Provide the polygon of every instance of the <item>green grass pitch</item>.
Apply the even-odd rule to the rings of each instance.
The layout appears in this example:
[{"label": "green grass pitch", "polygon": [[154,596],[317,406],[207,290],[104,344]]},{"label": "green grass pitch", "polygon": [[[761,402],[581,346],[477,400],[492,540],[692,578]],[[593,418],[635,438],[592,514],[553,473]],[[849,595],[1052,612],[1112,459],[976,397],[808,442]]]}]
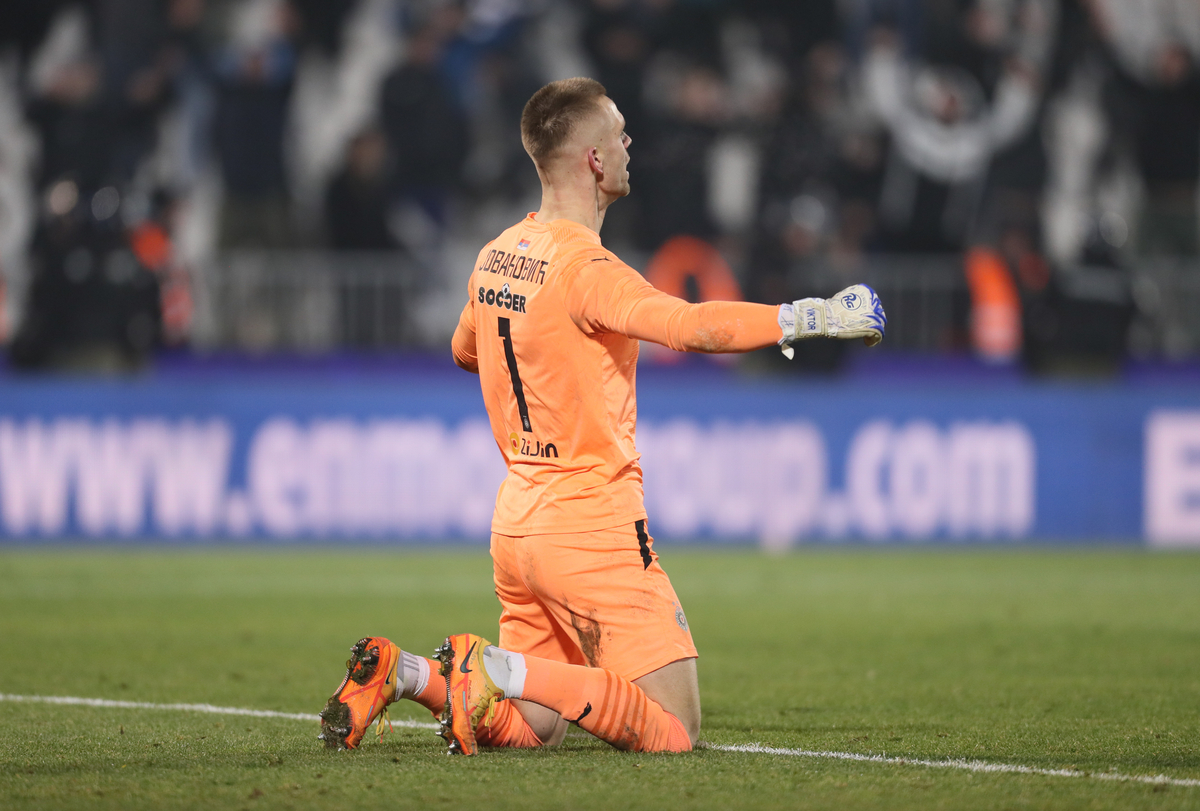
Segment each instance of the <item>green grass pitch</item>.
[{"label": "green grass pitch", "polygon": [[[1085,772],[1073,777],[705,749],[678,756],[620,753],[578,732],[556,751],[486,751],[476,758],[449,758],[431,730],[399,727],[378,743],[373,732],[358,752],[323,751],[314,721],[0,700],[0,808],[294,808],[549,809],[572,808],[1200,809],[1200,785],[1105,780],[1098,773],[1200,780],[1200,555],[1118,550],[805,550],[777,558],[746,550],[698,550],[662,544],[663,561],[685,606],[699,648],[705,741],[940,761],[954,759]],[[191,703],[315,714],[340,680],[349,646],[362,635],[381,634],[425,655],[447,634],[469,629],[495,638],[497,612],[487,556],[479,551],[209,549],[146,551],[78,548],[0,551],[0,693],[10,696],[73,696],[159,703]],[[395,706],[393,717],[432,720],[412,703]]]}]

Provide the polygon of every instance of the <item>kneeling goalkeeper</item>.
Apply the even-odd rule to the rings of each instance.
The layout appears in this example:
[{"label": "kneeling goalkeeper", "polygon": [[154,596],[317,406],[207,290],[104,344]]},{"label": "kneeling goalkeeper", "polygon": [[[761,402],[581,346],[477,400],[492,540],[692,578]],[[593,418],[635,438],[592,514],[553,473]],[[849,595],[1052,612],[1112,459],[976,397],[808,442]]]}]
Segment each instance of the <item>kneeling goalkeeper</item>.
[{"label": "kneeling goalkeeper", "polygon": [[809,298],[778,306],[736,302],[689,303],[658,291],[601,244],[599,234],[608,205],[630,193],[625,120],[600,83],[578,78],[551,83],[534,94],[522,112],[522,140],[542,180],[542,207],[483,247],[469,280],[467,300],[451,345],[457,365],[479,376],[490,424],[509,471],[497,495],[490,542],[496,592],[501,603],[498,647],[471,633],[450,636],[430,660],[402,650],[384,637],[366,637],[353,646],[346,676],[322,713],[322,738],[330,748],[354,748],[391,701],[412,698],[440,717],[450,752],[474,755],[480,746],[534,747],[561,743],[569,721],[623,750],[688,751],[696,744],[701,716],[694,646],[685,614],[654,549],[643,504],[642,475],[635,443],[636,411],[635,378],[640,339],[683,351],[730,354],[779,345],[790,356],[792,342],[812,337],[862,338],[869,347],[882,341],[887,318],[872,289],[858,284],[827,300]]}]

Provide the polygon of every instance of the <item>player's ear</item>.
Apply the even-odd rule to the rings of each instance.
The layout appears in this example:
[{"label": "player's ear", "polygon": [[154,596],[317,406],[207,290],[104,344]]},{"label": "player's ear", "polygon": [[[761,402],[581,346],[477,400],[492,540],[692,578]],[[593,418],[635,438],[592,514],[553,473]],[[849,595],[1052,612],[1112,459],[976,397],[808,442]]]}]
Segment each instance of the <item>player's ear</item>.
[{"label": "player's ear", "polygon": [[602,160],[599,155],[597,147],[591,147],[587,154],[589,167],[594,174],[598,176],[603,176],[603,171]]}]

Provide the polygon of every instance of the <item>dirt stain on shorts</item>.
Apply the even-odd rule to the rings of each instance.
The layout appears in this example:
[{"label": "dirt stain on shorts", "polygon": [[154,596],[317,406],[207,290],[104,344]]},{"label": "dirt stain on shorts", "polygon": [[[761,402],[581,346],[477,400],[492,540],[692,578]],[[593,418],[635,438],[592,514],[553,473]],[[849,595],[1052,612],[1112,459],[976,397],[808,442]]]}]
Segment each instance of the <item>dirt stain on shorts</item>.
[{"label": "dirt stain on shorts", "polygon": [[569,608],[572,625],[577,635],[581,651],[589,665],[597,667],[601,657],[601,645],[602,631],[598,622],[591,618],[579,615]]}]

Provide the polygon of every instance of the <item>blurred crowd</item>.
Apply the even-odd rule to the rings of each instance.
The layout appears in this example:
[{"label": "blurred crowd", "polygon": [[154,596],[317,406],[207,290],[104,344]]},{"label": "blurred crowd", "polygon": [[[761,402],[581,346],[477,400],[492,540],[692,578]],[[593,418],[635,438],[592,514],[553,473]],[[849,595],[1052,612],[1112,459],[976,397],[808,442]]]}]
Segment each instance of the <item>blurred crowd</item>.
[{"label": "blurred crowd", "polygon": [[709,263],[747,298],[771,302],[835,290],[875,254],[963,254],[973,289],[1035,300],[1064,269],[1083,265],[1122,268],[1154,256],[1197,256],[1200,164],[1200,0],[219,0],[8,0],[0,6],[0,267],[21,324],[8,336],[14,359],[36,366],[58,342],[107,330],[134,356],[158,344],[187,341],[194,270],[213,252],[249,248],[332,248],[437,257],[456,238],[473,245],[536,204],[537,179],[520,145],[518,123],[524,100],[547,80],[586,73],[602,82],[627,118],[634,192],[606,220],[605,241],[664,266],[701,240],[725,260]]}]

